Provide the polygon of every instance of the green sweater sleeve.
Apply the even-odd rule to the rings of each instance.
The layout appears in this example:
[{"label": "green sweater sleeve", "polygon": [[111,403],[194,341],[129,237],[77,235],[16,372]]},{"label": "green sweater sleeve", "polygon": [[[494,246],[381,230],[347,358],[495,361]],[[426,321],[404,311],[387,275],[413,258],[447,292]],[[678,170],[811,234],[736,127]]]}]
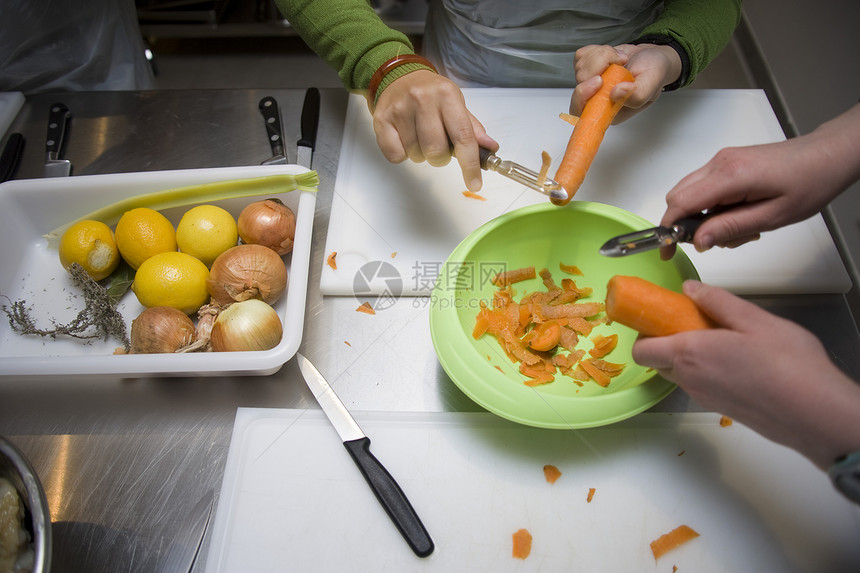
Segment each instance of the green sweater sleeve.
[{"label": "green sweater sleeve", "polygon": [[655,35],[667,36],[675,40],[687,53],[690,65],[689,74],[684,85],[689,85],[695,78],[724,48],[730,40],[741,18],[741,0],[665,0],[665,7],[659,18],[642,31],[641,37]]},{"label": "green sweater sleeve", "polygon": [[368,0],[275,0],[279,9],[306,44],[330,66],[336,70],[345,87],[350,90],[363,90],[367,88],[375,71],[388,60],[399,55],[414,53],[414,47],[405,35],[387,26],[372,9]]}]

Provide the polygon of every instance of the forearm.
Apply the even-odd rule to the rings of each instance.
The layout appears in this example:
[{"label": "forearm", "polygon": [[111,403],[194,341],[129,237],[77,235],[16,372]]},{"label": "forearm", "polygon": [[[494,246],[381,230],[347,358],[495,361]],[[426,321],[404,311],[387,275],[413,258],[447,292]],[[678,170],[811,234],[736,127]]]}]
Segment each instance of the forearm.
[{"label": "forearm", "polygon": [[830,179],[829,190],[831,200],[854,183],[860,180],[860,104],[857,104],[839,116],[821,125],[810,133],[802,137],[810,139],[823,155],[821,166]]},{"label": "forearm", "polygon": [[698,73],[704,69],[725,47],[730,40],[741,16],[741,0],[666,0],[664,10],[657,20],[643,30],[641,37],[652,35],[665,36],[672,38],[684,49],[689,59],[689,68],[681,87],[691,84]]},{"label": "forearm", "polygon": [[405,35],[387,26],[376,14],[367,0],[276,0],[276,4],[295,30],[314,52],[339,73],[340,78],[346,88],[352,90],[363,90],[367,88],[374,73],[383,63],[396,56],[415,52],[412,44]]}]

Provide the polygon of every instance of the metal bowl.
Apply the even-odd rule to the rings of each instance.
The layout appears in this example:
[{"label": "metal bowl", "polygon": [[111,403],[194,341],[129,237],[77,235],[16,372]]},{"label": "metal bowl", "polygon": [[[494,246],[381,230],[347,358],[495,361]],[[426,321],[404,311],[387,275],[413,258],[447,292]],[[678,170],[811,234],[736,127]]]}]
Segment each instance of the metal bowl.
[{"label": "metal bowl", "polygon": [[15,488],[25,507],[24,528],[29,531],[32,541],[32,547],[34,552],[33,573],[46,573],[50,571],[51,555],[51,521],[49,509],[44,491],[36,473],[21,451],[6,439],[0,435],[0,477],[7,479]]}]

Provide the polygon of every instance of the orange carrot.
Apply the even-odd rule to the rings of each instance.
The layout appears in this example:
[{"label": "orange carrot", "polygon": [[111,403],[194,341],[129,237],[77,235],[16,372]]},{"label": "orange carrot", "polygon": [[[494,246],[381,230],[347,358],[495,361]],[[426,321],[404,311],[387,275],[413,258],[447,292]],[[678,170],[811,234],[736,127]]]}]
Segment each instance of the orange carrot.
[{"label": "orange carrot", "polygon": [[560,341],[562,333],[561,325],[555,321],[551,321],[538,324],[531,332],[535,334],[528,340],[528,344],[533,350],[540,351],[549,351],[556,347]]},{"label": "orange carrot", "polygon": [[550,483],[555,483],[562,474],[562,473],[556,466],[552,465],[544,465],[543,469],[546,481]]},{"label": "orange carrot", "polygon": [[639,277],[616,275],[611,278],[608,284],[606,300],[606,313],[610,320],[619,322],[647,336],[664,336],[690,330],[712,328],[716,326],[709,318],[704,315],[690,298],[685,295],[657,285]]},{"label": "orange carrot", "polygon": [[486,201],[486,197],[483,196],[471,191],[466,190],[461,193],[465,197],[482,201]]},{"label": "orange carrot", "polygon": [[568,265],[560,262],[559,266],[562,271],[568,274],[576,275],[581,276],[583,275],[582,271],[575,265]]},{"label": "orange carrot", "polygon": [[337,254],[336,252],[332,252],[327,258],[327,262],[328,266],[334,270],[337,270],[336,258]]},{"label": "orange carrot", "polygon": [[580,360],[579,364],[597,384],[603,387],[607,387],[611,381],[611,377],[592,363],[592,359]]},{"label": "orange carrot", "polygon": [[521,559],[526,559],[530,554],[532,543],[532,537],[530,533],[527,529],[520,529],[512,535],[513,544],[512,556]]},{"label": "orange carrot", "polygon": [[493,284],[500,287],[509,285],[520,281],[532,279],[536,277],[535,268],[533,267],[525,267],[497,273],[492,280]]},{"label": "orange carrot", "polygon": [[699,533],[686,525],[681,525],[672,531],[659,537],[659,538],[651,542],[650,545],[655,561],[667,552],[699,536]]},{"label": "orange carrot", "polygon": [[567,193],[567,198],[562,200],[553,199],[552,202],[557,205],[565,205],[571,200],[582,183],[604,137],[605,133],[627,98],[616,101],[610,100],[610,93],[614,87],[620,83],[634,81],[633,75],[625,68],[616,64],[611,64],[601,75],[603,83],[598,92],[586,102],[581,115],[575,126],[554,179],[560,183]]},{"label": "orange carrot", "polygon": [[732,419],[726,416],[721,416],[720,420],[719,421],[719,425],[722,427],[726,427],[732,425],[733,421]]},{"label": "orange carrot", "polygon": [[587,498],[587,503],[591,503],[592,500],[596,491],[596,488],[589,488]]}]

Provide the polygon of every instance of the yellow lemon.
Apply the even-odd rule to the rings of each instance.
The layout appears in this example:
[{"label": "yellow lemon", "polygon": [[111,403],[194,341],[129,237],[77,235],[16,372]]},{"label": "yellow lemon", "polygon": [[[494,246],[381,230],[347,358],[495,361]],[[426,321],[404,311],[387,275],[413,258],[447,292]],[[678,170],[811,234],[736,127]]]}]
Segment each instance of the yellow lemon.
[{"label": "yellow lemon", "polygon": [[111,274],[119,264],[120,258],[113,232],[107,225],[101,222],[92,220],[83,220],[74,224],[62,235],[59,246],[59,255],[62,266],[68,270],[72,263],[78,263],[96,281],[102,280]]},{"label": "yellow lemon", "polygon": [[144,261],[137,271],[131,288],[140,303],[145,307],[166,306],[178,309],[190,315],[194,313],[209,300],[206,282],[209,276],[209,270],[201,261],[188,254],[174,251],[156,254]]},{"label": "yellow lemon", "polygon": [[143,262],[155,254],[172,251],[176,251],[177,247],[175,230],[171,222],[163,215],[157,211],[149,208],[135,208],[124,213],[116,225],[115,234],[117,246],[121,255],[132,268],[138,269]]},{"label": "yellow lemon", "polygon": [[197,258],[210,267],[218,255],[237,244],[238,240],[238,230],[236,221],[231,213],[222,208],[212,205],[200,205],[191,209],[184,214],[176,228],[176,237],[179,250]]}]

